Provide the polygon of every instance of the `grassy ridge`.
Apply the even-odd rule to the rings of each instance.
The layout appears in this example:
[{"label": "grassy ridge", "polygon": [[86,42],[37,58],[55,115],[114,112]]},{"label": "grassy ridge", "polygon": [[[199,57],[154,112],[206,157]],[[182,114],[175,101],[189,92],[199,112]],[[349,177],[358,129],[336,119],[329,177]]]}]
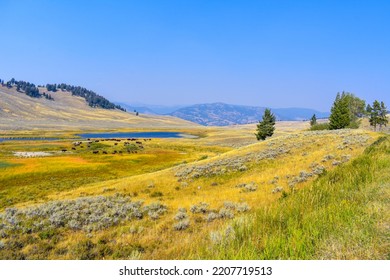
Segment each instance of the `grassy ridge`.
[{"label": "grassy ridge", "polygon": [[213,259],[389,259],[389,220],[390,153],[390,136],[381,138],[367,148],[363,154],[350,163],[329,172],[316,180],[312,186],[293,193],[287,193],[281,197],[279,202],[257,210],[252,216],[236,220],[233,225],[220,232],[221,241],[211,235],[211,244],[204,244],[199,254],[192,254],[190,258]]}]

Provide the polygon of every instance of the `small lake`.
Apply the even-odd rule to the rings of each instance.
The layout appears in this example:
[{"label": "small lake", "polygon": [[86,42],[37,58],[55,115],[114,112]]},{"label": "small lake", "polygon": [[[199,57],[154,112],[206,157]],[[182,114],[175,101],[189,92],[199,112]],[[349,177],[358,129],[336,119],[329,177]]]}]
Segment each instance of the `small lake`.
[{"label": "small lake", "polygon": [[105,133],[87,133],[79,134],[77,135],[83,138],[196,138],[198,137],[192,135],[180,133],[178,132],[114,132],[112,133],[109,132]]}]

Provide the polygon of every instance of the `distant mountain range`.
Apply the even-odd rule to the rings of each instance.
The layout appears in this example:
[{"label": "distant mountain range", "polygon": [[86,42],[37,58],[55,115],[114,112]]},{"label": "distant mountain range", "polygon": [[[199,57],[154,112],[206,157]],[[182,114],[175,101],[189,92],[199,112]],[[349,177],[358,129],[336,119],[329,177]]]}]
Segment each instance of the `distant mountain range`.
[{"label": "distant mountain range", "polygon": [[[173,116],[203,125],[208,126],[225,126],[230,125],[255,123],[262,119],[265,107],[259,107],[227,104],[223,103],[197,104],[195,105],[182,107],[178,106],[174,107],[154,106],[156,108],[150,109],[148,105],[138,106],[133,106],[120,103],[120,105],[130,111],[136,110],[140,113],[149,114],[161,114]],[[330,113],[326,112],[320,112],[312,109],[304,108],[271,108],[277,119],[281,121],[289,121],[308,120],[315,114],[318,119],[324,118],[328,118]]]},{"label": "distant mountain range", "polygon": [[117,104],[124,108],[129,112],[133,112],[135,111],[144,114],[164,115],[168,115],[173,112],[181,108],[186,107],[184,106],[178,106],[180,105],[174,106],[169,106],[155,105],[135,104],[129,104],[121,102],[115,102],[115,104]]}]

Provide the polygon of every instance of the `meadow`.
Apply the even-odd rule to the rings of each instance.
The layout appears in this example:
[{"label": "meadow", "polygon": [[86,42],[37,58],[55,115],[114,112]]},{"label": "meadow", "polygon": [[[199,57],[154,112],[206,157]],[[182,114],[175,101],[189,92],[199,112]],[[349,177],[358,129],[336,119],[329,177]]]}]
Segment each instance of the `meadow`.
[{"label": "meadow", "polygon": [[47,133],[45,137],[58,137],[60,140],[10,141],[0,143],[0,259],[385,259],[389,257],[388,234],[389,211],[388,207],[390,155],[388,136],[364,130],[306,131],[307,123],[279,123],[275,135],[265,141],[259,142],[254,138],[254,125],[223,128],[186,128],[178,131],[200,136],[196,138],[140,140],[141,145],[125,139],[104,141],[71,139],[80,131]]}]

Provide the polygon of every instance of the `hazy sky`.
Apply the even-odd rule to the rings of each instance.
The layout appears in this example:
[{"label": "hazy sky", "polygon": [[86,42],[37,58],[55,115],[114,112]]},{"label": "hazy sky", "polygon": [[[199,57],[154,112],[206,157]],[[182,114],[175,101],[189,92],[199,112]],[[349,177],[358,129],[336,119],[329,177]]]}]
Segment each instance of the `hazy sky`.
[{"label": "hazy sky", "polygon": [[328,111],[338,91],[349,91],[370,102],[374,99],[383,100],[390,108],[390,1],[291,1],[264,0],[250,1],[205,0],[159,1],[140,0],[136,1],[34,1],[0,0],[1,13],[0,20],[0,78],[8,80],[12,77],[36,83],[66,83],[84,86],[114,101],[165,105],[222,102],[245,105],[279,107],[306,107]]}]

